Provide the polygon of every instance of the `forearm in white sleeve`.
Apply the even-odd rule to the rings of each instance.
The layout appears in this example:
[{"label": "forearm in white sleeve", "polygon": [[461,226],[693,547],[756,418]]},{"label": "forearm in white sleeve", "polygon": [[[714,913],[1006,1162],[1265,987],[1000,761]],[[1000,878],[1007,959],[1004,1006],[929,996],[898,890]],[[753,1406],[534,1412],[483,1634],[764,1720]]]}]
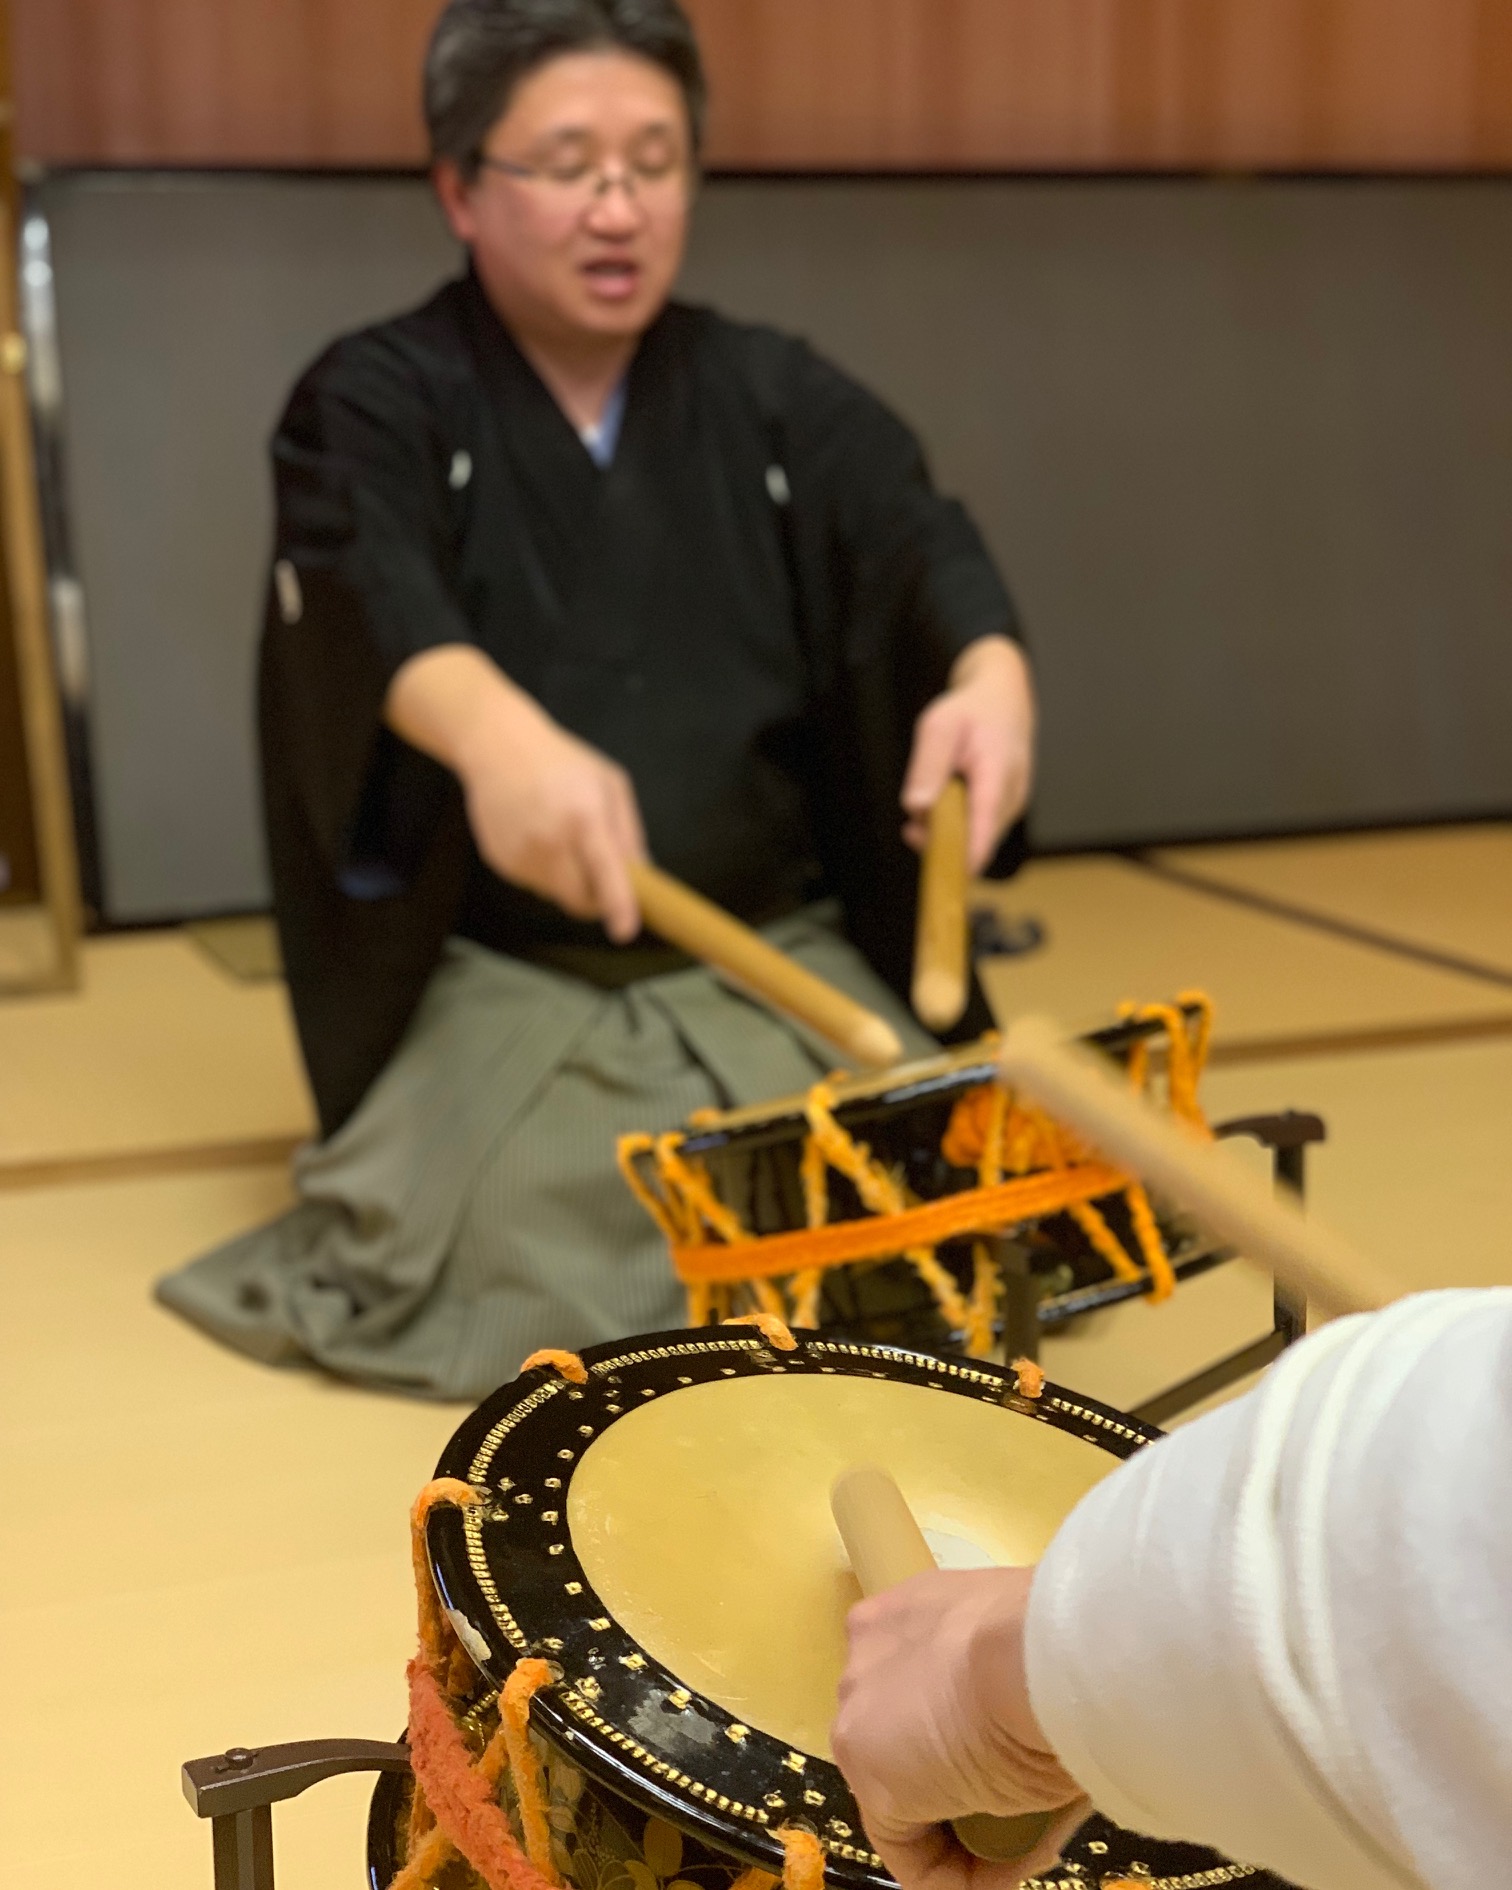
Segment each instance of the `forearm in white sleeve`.
[{"label": "forearm in white sleeve", "polygon": [[1058,1533],[1035,1576],[1027,1627],[1027,1674],[1035,1713],[1062,1762],[1107,1816],[1152,1835],[1201,1841],[1316,1890],[1467,1890],[1501,1881],[1512,1852],[1512,1288],[1417,1295],[1373,1316],[1335,1322],[1286,1353],[1255,1392],[1149,1447],[1086,1497]]}]

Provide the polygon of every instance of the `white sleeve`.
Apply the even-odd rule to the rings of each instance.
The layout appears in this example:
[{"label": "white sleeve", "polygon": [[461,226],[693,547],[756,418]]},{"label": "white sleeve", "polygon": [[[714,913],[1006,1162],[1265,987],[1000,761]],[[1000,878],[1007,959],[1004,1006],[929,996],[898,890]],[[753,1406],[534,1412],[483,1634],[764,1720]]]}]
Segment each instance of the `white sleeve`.
[{"label": "white sleeve", "polygon": [[1334,1322],[1284,1355],[1256,1391],[1143,1451],[1084,1499],[1053,1540],[1034,1581],[1027,1628],[1027,1674],[1036,1715],[1063,1763],[1108,1817],[1147,1834],[1199,1841],[1316,1890],[1464,1890],[1512,1880],[1512,1630],[1512,1288],[1417,1295],[1373,1316]]}]

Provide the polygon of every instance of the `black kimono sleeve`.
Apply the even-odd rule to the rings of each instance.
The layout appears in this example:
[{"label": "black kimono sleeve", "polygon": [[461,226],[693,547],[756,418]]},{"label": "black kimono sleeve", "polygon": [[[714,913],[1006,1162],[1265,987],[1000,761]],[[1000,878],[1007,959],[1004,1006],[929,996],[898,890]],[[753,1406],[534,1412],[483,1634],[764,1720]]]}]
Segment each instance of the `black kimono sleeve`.
[{"label": "black kimono sleeve", "polygon": [[265,663],[288,674],[281,734],[333,871],[350,875],[377,871],[377,862],[360,855],[379,841],[379,800],[395,801],[384,777],[403,765],[397,744],[385,738],[381,718],[386,688],[405,659],[429,647],[474,641],[453,580],[459,551],[449,480],[459,452],[450,446],[434,390],[424,383],[413,362],[383,338],[368,333],[341,343],[315,366],[296,389],[273,444],[276,503],[276,575],[265,642]]},{"label": "black kimono sleeve", "polygon": [[[918,714],[946,685],[955,657],[980,637],[999,633],[1021,641],[1014,605],[976,528],[960,504],[935,490],[917,437],[880,400],[803,344],[764,329],[736,330],[747,383],[761,411],[776,468],[787,555],[814,688],[813,816],[827,878],[844,905],[848,935],[901,996],[910,987],[919,862],[901,838],[900,795]],[[1027,850],[1022,821],[1005,838],[987,871],[995,877],[1014,872]],[[991,1018],[979,990],[953,1036],[970,1036],[988,1027]]]},{"label": "black kimono sleeve", "polygon": [[963,506],[935,489],[919,439],[881,400],[800,342],[791,347],[782,400],[795,507],[819,504],[833,569],[842,572],[847,594],[841,603],[850,631],[846,656],[854,664],[873,660],[890,631],[903,639],[932,694],[943,686],[951,663],[971,642],[996,633],[1021,640],[1016,611],[985,544]]},{"label": "black kimono sleeve", "polygon": [[277,514],[275,554],[260,665],[260,714],[265,812],[277,915],[297,1024],[323,1127],[329,1132],[351,1111],[375,1069],[391,1054],[455,913],[467,855],[458,788],[447,772],[391,735],[382,720],[387,685],[406,658],[428,647],[475,640],[457,594],[458,535],[449,478],[458,453],[441,394],[428,382],[415,353],[388,334],[367,333],[339,343],[300,381],[273,442]]}]

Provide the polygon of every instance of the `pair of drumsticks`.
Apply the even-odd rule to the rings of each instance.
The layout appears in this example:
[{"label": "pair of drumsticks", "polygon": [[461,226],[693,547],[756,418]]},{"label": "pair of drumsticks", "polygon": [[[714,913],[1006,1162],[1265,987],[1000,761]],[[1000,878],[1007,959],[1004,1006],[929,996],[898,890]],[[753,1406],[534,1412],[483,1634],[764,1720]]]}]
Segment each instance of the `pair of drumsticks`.
[{"label": "pair of drumsticks", "polygon": [[[884,1068],[902,1059],[902,1045],[893,1027],[882,1017],[804,967],[717,906],[648,862],[632,865],[632,881],[645,923],[665,940],[717,970],[777,1010],[797,1019],[836,1046],[848,1061],[863,1068]],[[967,886],[967,828],[965,784],[957,778],[946,787],[931,813],[922,871],[913,996],[916,1012],[931,1029],[949,1029],[964,1012],[968,988],[966,892]]]}]

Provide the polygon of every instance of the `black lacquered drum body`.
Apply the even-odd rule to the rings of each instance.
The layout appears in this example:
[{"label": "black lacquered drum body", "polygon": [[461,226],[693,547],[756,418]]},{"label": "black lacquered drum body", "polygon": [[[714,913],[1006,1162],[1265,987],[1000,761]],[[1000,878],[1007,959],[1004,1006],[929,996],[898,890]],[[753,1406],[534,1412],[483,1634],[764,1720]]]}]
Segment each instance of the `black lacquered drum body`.
[{"label": "black lacquered drum body", "polygon": [[[494,1395],[459,1429],[437,1468],[486,1496],[477,1510],[432,1512],[427,1540],[441,1601],[480,1671],[479,1702],[488,1700],[523,1655],[545,1657],[561,1677],[533,1699],[530,1724],[545,1748],[557,1866],[578,1890],[723,1890],[748,1865],[781,1875],[783,1826],[809,1829],[825,1848],[827,1880],[850,1890],[887,1890],[892,1883],[866,1842],[853,1798],[827,1752],[827,1713],[840,1651],[830,1645],[855,1586],[826,1515],[832,1465],[868,1457],[893,1471],[947,1566],[1026,1560],[1037,1554],[1075,1494],[1159,1433],[1091,1400],[1048,1386],[1036,1402],[1019,1396],[1014,1374],[997,1367],[812,1336],[783,1352],[747,1326],[660,1334],[583,1353],[589,1379],[580,1387],[541,1367]],[[1170,1890],[1237,1884],[1274,1890],[1275,1879],[1200,1848],[1139,1838],[1092,1818],[1040,1884],[1063,1890],[1131,1877]],[[375,1797],[369,1848],[373,1890],[383,1890],[403,1856],[402,1786],[385,1780]],[[454,1862],[444,1890],[472,1890],[472,1872]],[[1011,1519],[1003,1463],[1013,1464],[1020,1511]],[[793,1470],[786,1487],[770,1466],[787,1458]]]}]

